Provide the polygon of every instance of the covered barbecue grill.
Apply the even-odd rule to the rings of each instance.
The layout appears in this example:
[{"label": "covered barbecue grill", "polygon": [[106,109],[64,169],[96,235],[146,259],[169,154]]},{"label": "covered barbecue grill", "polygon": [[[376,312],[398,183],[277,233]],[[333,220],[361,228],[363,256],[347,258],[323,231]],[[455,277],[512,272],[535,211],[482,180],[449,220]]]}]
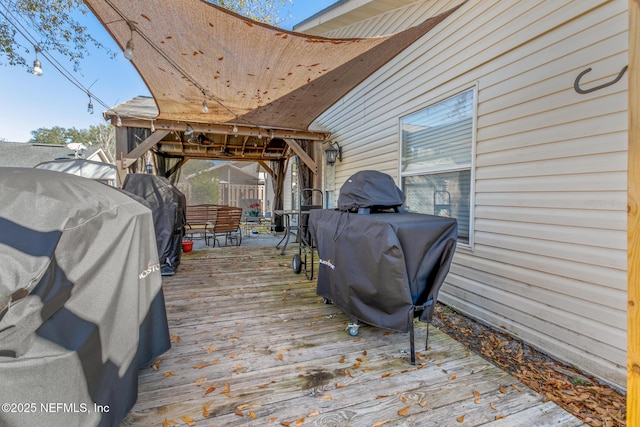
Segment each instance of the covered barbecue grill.
[{"label": "covered barbecue grill", "polygon": [[42,426],[118,426],[137,400],[138,371],[171,347],[151,212],[144,206],[116,189],[92,180],[54,171],[22,168],[0,168],[0,185],[3,202],[0,206],[0,349],[0,402],[11,405],[0,412],[0,425],[5,427]]},{"label": "covered barbecue grill", "polygon": [[181,245],[186,221],[186,197],[164,177],[148,174],[128,174],[123,184],[123,190],[138,196],[145,200],[152,211],[157,245],[162,275],[173,275],[181,259],[182,249]]},{"label": "covered barbecue grill", "polygon": [[424,322],[431,322],[438,292],[449,270],[457,240],[457,223],[456,219],[402,211],[404,196],[390,176],[376,171],[361,171],[350,178],[342,188],[336,210],[315,210],[310,212],[310,230],[317,247],[320,265],[318,271],[317,294],[329,300],[358,321],[393,331],[411,333],[411,362],[415,363],[413,340],[413,319],[417,317]]}]

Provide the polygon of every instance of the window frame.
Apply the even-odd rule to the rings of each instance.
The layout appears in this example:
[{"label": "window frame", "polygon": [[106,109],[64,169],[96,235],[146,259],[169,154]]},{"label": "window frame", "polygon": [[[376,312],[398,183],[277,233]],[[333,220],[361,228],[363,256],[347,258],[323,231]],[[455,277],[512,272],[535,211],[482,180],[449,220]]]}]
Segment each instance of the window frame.
[{"label": "window frame", "polygon": [[[475,189],[476,155],[478,103],[478,83],[460,88],[454,91],[450,91],[443,95],[432,98],[418,107],[398,118],[398,148],[399,152],[398,159],[398,174],[400,187],[404,189],[404,178],[414,176],[420,176],[441,174],[445,173],[463,171],[469,171],[470,178],[469,211],[469,219],[468,242],[458,242],[458,247],[466,247],[473,250],[475,229],[474,223],[475,213]],[[446,166],[437,170],[423,171],[418,170],[409,172],[403,172],[403,154],[404,144],[402,128],[404,120],[413,115],[457,96],[468,91],[472,91],[472,115],[471,144],[470,163],[462,165]]]}]

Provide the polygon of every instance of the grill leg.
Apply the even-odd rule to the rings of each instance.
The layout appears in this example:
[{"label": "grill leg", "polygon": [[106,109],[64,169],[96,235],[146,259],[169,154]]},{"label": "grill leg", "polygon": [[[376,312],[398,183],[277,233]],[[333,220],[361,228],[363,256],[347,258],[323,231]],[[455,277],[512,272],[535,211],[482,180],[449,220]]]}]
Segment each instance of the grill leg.
[{"label": "grill leg", "polygon": [[411,365],[415,365],[415,352],[414,331],[414,323],[412,318],[410,325],[410,359]]},{"label": "grill leg", "polygon": [[425,344],[425,351],[428,350],[429,331],[429,329],[430,323],[427,323],[426,341]]}]

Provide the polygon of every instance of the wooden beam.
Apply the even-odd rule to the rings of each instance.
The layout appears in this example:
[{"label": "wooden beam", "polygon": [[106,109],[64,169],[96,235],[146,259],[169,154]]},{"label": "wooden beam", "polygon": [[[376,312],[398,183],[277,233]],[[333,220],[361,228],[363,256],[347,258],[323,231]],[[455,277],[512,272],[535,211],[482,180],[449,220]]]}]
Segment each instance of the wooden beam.
[{"label": "wooden beam", "polygon": [[270,167],[266,162],[262,160],[258,160],[258,162],[265,170],[271,177],[275,179],[275,175],[273,171]]},{"label": "wooden beam", "polygon": [[126,168],[130,167],[137,159],[143,155],[160,141],[170,132],[166,130],[157,130],[153,133],[144,141],[133,150],[131,152],[124,154],[123,165]]},{"label": "wooden beam", "polygon": [[628,149],[628,243],[628,326],[627,335],[628,339],[627,362],[627,426],[635,426],[640,418],[640,53],[640,5],[638,0],[629,0],[629,43],[628,92],[629,111],[628,136],[629,140]]},{"label": "wooden beam", "polygon": [[[225,124],[189,123],[196,133],[233,135],[257,137],[259,131],[264,136],[268,135],[273,138],[277,138],[282,139],[287,138],[304,139],[318,141],[326,140],[330,134],[297,130],[277,129],[271,129],[256,127],[237,125],[237,132],[234,132],[232,124]],[[156,130],[167,130],[171,131],[184,132],[186,127],[187,122],[182,122],[162,120],[154,120],[153,123]],[[122,127],[146,128],[151,129],[151,120],[138,119],[132,118],[121,118]],[[114,115],[111,119],[113,125],[115,126],[118,118]]]},{"label": "wooden beam", "polygon": [[305,164],[316,176],[318,173],[318,167],[315,162],[302,148],[295,140],[286,138],[284,140],[295,153]]}]

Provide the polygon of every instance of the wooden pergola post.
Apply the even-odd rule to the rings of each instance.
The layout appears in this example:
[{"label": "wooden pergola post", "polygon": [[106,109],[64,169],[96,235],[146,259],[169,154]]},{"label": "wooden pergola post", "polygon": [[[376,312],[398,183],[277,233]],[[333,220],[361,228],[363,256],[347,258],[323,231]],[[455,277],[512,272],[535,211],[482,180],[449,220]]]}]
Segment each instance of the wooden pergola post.
[{"label": "wooden pergola post", "polygon": [[628,135],[629,141],[628,152],[628,317],[627,416],[627,426],[637,425],[640,420],[640,274],[640,55],[638,51],[640,47],[640,0],[629,0],[629,62],[628,75],[629,83],[628,87],[629,111]]}]

